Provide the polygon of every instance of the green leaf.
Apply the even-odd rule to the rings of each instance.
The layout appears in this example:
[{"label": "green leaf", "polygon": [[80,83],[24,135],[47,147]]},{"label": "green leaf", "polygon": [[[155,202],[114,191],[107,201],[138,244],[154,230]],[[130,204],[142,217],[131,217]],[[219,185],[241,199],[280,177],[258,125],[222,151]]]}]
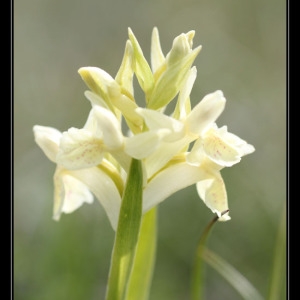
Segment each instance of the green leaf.
[{"label": "green leaf", "polygon": [[[193,268],[192,276],[191,281],[191,299],[194,300],[201,300],[203,299],[204,289],[204,279],[203,273],[204,275],[203,258],[203,254],[207,240],[213,226],[216,222],[218,220],[218,216],[216,215],[209,223],[205,228],[201,236],[200,237],[197,248],[195,260]],[[222,215],[227,212],[228,212],[228,210],[224,212],[223,211]]]},{"label": "green leaf", "polygon": [[232,266],[223,259],[213,252],[205,248],[202,253],[204,261],[207,263],[222,275],[242,297],[243,299],[248,300],[262,300],[264,299],[250,282]]},{"label": "green leaf", "polygon": [[284,206],[280,223],[278,229],[277,241],[276,242],[273,261],[273,264],[271,272],[269,289],[268,294],[268,300],[277,300],[281,299],[283,293],[282,292],[284,284],[286,281],[286,207]]},{"label": "green leaf", "polygon": [[112,255],[110,270],[106,295],[106,300],[124,300],[127,286],[133,265],[140,228],[142,215],[142,199],[143,177],[141,161],[133,159],[132,160],[122,200],[120,211],[119,218]]},{"label": "green leaf", "polygon": [[137,247],[135,260],[130,280],[128,287],[127,300],[147,300],[149,297],[150,288],[151,284],[154,267],[156,250],[156,246],[157,228],[156,212],[157,208],[155,206],[143,216],[139,239]]}]

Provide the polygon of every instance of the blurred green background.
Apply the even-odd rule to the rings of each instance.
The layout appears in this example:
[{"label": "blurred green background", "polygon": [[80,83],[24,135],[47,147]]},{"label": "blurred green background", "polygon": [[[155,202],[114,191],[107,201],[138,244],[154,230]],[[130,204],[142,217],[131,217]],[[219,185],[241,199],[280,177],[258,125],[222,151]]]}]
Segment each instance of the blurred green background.
[{"label": "blurred green background", "polygon": [[[83,93],[87,88],[76,71],[82,66],[97,66],[115,76],[121,62],[127,36],[127,28],[131,26],[149,62],[151,32],[154,26],[158,27],[164,54],[168,52],[175,37],[184,31],[195,30],[194,46],[203,45],[202,49],[194,64],[197,68],[198,74],[191,96],[194,106],[205,95],[218,89],[223,91],[227,101],[225,110],[217,122],[219,126],[228,125],[228,129],[254,146],[257,150],[252,154],[244,157],[240,163],[222,171],[227,189],[232,221],[216,224],[208,242],[208,247],[225,259],[242,273],[265,297],[267,293],[272,269],[272,262],[278,228],[286,199],[286,0],[213,0],[207,1],[181,0],[101,0],[65,0],[15,0],[14,5],[14,232],[14,300],[89,300],[104,299],[114,233],[100,204],[96,201],[91,205],[87,204],[72,214],[63,216],[59,222],[52,221],[53,174],[55,167],[46,157],[34,141],[32,128],[35,124],[54,127],[62,131],[72,127],[82,127],[91,108]],[[159,223],[157,257],[151,292],[149,300],[189,300],[190,278],[196,245],[202,231],[213,215],[198,196],[194,185],[166,199],[159,207]],[[207,299],[242,299],[232,287],[217,273],[207,265],[205,282]],[[284,287],[279,299],[285,299]]]}]

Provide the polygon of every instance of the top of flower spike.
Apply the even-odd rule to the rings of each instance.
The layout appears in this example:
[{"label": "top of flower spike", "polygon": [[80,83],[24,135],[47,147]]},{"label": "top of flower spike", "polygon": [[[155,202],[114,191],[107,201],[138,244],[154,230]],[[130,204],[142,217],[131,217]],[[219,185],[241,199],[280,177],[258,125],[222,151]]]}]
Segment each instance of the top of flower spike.
[{"label": "top of flower spike", "polygon": [[149,65],[138,42],[131,29],[128,29],[129,38],[132,44],[133,48],[134,61],[133,65],[134,71],[141,87],[145,93],[147,107],[153,109],[158,109],[166,106],[178,93],[182,87],[190,69],[196,57],[201,49],[201,45],[193,50],[192,47],[192,42],[195,32],[191,31],[185,34],[183,33],[174,39],[172,47],[168,54],[164,56],[161,47],[157,28],[154,28],[152,35],[151,54],[151,61],[152,71]]}]

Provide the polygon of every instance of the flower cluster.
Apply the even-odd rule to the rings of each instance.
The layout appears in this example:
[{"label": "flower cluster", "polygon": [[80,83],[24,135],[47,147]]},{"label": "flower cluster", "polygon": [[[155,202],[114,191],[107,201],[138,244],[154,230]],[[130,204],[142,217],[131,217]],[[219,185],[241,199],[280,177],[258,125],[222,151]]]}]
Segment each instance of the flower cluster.
[{"label": "flower cluster", "polygon": [[[177,191],[195,183],[199,195],[206,205],[224,221],[230,219],[228,213],[221,216],[222,212],[228,209],[226,189],[220,171],[223,167],[229,167],[239,162],[241,157],[254,151],[254,147],[228,131],[226,126],[219,128],[215,122],[224,109],[226,100],[220,90],[207,94],[195,107],[191,108],[190,95],[196,76],[196,67],[192,65],[202,46],[192,49],[194,31],[183,33],[174,39],[171,49],[166,56],[162,52],[157,28],[153,28],[151,46],[151,65],[149,65],[135,36],[129,27],[123,61],[114,79],[106,71],[96,67],[84,67],[79,69],[79,73],[89,89],[84,94],[91,104],[91,110],[83,128],[71,128],[63,133],[51,127],[33,126],[35,140],[47,157],[57,165],[54,177],[54,219],[59,220],[61,213],[71,213],[85,202],[91,203],[95,195],[105,210],[113,228],[116,229],[122,196],[131,159],[134,158],[142,161],[144,177],[143,192],[143,209],[144,213]],[[135,99],[133,81],[135,76],[145,96],[145,107],[139,107]],[[173,112],[167,115],[165,111],[170,101],[176,101]]]}]

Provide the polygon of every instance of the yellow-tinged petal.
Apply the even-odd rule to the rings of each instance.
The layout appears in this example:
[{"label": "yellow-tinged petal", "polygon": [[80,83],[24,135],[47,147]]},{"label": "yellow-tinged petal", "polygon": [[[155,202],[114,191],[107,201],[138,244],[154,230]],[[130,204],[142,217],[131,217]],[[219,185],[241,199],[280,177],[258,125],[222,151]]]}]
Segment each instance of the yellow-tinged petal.
[{"label": "yellow-tinged petal", "polygon": [[143,52],[138,42],[131,29],[132,28],[128,28],[128,32],[129,38],[132,44],[134,52],[134,70],[140,85],[142,89],[145,93],[146,95],[151,94],[154,84],[154,80],[152,72],[150,67],[148,63],[143,54]]},{"label": "yellow-tinged petal", "polygon": [[125,95],[121,95],[120,97],[115,99],[113,103],[122,113],[127,122],[128,126],[133,133],[137,133],[141,132],[143,123],[142,117],[134,110],[138,107],[137,104]]},{"label": "yellow-tinged petal", "polygon": [[189,70],[186,81],[183,86],[179,93],[177,103],[174,112],[173,117],[176,119],[180,120],[184,120],[191,111],[190,94],[197,75],[197,70],[195,66]]},{"label": "yellow-tinged petal", "polygon": [[110,110],[114,112],[114,109],[111,102],[113,98],[118,98],[121,94],[121,89],[119,85],[108,73],[101,69],[96,67],[81,67],[78,71],[84,81],[87,85],[92,91],[100,96],[106,103],[110,109]]},{"label": "yellow-tinged petal", "polygon": [[58,151],[58,147],[62,134],[61,132],[54,128],[50,127],[35,125],[33,128],[34,135],[35,139],[35,141],[43,151],[48,158],[53,162],[56,162],[56,155]]},{"label": "yellow-tinged petal", "polygon": [[165,57],[162,51],[160,43],[159,34],[158,30],[155,26],[152,32],[151,47],[151,65],[153,74],[162,66],[165,61]]},{"label": "yellow-tinged petal", "polygon": [[170,51],[166,57],[168,67],[169,66],[176,63],[183,58],[192,51],[191,46],[191,42],[186,34],[182,33],[174,39],[172,47]]},{"label": "yellow-tinged petal", "polygon": [[132,96],[134,92],[133,87],[133,77],[134,73],[133,66],[133,48],[131,43],[130,40],[127,40],[125,48],[125,51],[121,65],[115,78],[116,82],[124,89],[128,91]]},{"label": "yellow-tinged petal", "polygon": [[167,105],[177,94],[182,87],[188,73],[188,72],[201,49],[201,47],[198,47],[190,53],[185,56],[181,59],[175,62],[168,66],[165,72],[163,72],[161,76],[156,83],[151,95],[148,99],[148,108],[157,110]]}]

